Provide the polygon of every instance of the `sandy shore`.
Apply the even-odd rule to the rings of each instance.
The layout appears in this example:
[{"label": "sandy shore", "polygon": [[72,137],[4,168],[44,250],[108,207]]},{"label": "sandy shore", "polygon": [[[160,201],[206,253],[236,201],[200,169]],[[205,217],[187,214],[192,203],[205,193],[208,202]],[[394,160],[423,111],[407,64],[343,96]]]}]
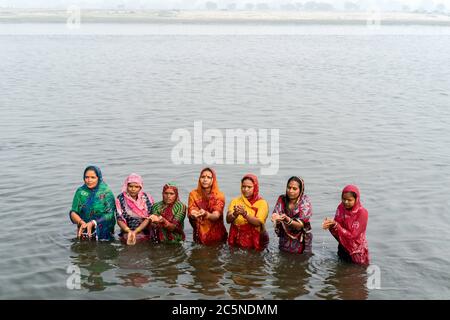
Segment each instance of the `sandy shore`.
[{"label": "sandy shore", "polygon": [[[301,24],[366,24],[368,20],[373,18],[368,12],[283,12],[279,11],[273,12],[235,11],[140,11],[96,10],[81,10],[81,22],[88,23],[184,23],[200,24],[215,23],[221,24],[240,23]],[[65,23],[70,15],[66,11],[56,10],[52,11],[46,10],[16,10],[0,9],[0,23]],[[437,25],[450,26],[450,15],[407,13],[382,12],[379,16],[382,25]]]}]

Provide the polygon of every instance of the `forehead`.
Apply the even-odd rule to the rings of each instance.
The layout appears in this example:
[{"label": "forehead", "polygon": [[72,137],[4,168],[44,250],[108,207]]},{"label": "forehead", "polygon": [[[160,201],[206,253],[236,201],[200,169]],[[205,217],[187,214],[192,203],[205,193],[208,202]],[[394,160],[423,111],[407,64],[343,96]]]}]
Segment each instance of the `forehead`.
[{"label": "forehead", "polygon": [[288,186],[291,187],[297,187],[297,189],[300,185],[298,182],[298,181],[293,180],[289,182]]},{"label": "forehead", "polygon": [[85,176],[90,176],[90,177],[94,176],[97,177],[97,175],[95,171],[93,170],[88,170],[87,172],[86,170]]},{"label": "forehead", "polygon": [[166,194],[175,194],[175,191],[172,189],[168,189],[163,192]]},{"label": "forehead", "polygon": [[137,183],[135,182],[132,182],[128,183],[128,186],[131,187],[139,187],[141,186]]},{"label": "forehead", "polygon": [[203,171],[201,175],[202,177],[206,176],[209,177],[213,177],[213,174],[208,170],[204,170],[206,171]]},{"label": "forehead", "polygon": [[355,199],[354,195],[350,192],[345,192],[347,193],[343,193],[342,198],[349,200],[354,199]]},{"label": "forehead", "polygon": [[247,186],[250,187],[254,185],[253,182],[249,179],[245,179],[242,183],[243,186]]}]

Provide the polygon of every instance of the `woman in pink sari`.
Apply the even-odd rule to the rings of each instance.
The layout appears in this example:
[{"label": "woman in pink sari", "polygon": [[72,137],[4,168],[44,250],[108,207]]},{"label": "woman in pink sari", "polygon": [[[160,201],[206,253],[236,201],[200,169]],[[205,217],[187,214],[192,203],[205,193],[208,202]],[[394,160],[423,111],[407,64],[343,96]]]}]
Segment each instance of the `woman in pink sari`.
[{"label": "woman in pink sari", "polygon": [[345,260],[350,261],[356,264],[365,265],[369,265],[369,255],[368,246],[366,238],[366,229],[368,221],[368,211],[362,205],[360,201],[360,193],[358,188],[353,185],[348,185],[343,190],[341,196],[342,200],[337,209],[334,220],[326,218],[322,225],[323,229],[328,229],[338,242],[338,255]]},{"label": "woman in pink sari", "polygon": [[148,227],[151,219],[150,215],[154,200],[150,195],[143,191],[143,179],[139,175],[132,173],[125,180],[122,187],[122,192],[117,196],[116,203],[117,214],[116,215],[117,222],[121,230],[119,235],[121,240],[129,245],[133,245],[138,242],[150,240],[153,234],[152,229]]}]

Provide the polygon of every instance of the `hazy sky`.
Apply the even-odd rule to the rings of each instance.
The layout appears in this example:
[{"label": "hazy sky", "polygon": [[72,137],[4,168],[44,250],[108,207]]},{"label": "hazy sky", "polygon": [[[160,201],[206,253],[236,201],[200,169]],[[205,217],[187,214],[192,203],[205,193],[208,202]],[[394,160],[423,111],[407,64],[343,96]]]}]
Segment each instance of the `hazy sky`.
[{"label": "hazy sky", "polygon": [[[65,8],[71,5],[77,5],[83,8],[117,8],[122,5],[124,8],[137,9],[204,9],[206,2],[210,1],[217,3],[219,9],[225,8],[229,5],[235,3],[238,9],[243,9],[246,3],[258,4],[265,3],[269,5],[271,9],[279,9],[281,5],[286,4],[305,3],[309,0],[0,0],[0,7],[19,8]],[[416,9],[421,8],[431,10],[439,4],[444,4],[448,10],[450,7],[450,0],[313,0],[317,2],[323,2],[331,4],[336,8],[340,9],[344,7],[345,2],[351,2],[359,4],[361,8],[370,7],[375,4],[383,10],[399,10],[405,5],[412,9]]]}]

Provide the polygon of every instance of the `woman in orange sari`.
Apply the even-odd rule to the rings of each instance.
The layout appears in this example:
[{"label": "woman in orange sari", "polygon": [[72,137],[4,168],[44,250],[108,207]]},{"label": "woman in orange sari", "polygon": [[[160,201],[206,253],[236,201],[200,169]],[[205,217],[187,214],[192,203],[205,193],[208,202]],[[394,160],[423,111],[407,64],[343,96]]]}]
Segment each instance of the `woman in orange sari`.
[{"label": "woman in orange sari", "polygon": [[263,250],[269,242],[269,237],[264,225],[268,215],[268,205],[266,200],[259,196],[259,185],[257,177],[251,174],[246,174],[241,181],[241,196],[233,199],[229,206],[227,216],[227,222],[231,224],[228,242],[229,246],[235,246],[247,249]]},{"label": "woman in orange sari", "polygon": [[224,242],[227,240],[227,232],[224,225],[223,218],[223,211],[225,203],[225,196],[219,189],[215,171],[210,168],[206,168],[201,171],[197,188],[191,191],[189,195],[188,206],[188,217],[193,229],[193,236],[196,243],[207,245]]}]

